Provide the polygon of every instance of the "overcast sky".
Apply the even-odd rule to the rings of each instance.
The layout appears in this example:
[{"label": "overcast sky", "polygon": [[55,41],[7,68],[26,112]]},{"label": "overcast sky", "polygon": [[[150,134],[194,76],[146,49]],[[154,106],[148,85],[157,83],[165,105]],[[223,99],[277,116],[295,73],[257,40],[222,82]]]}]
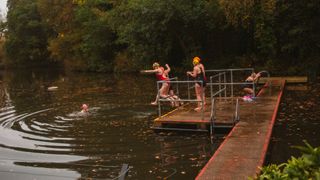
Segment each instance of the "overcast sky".
[{"label": "overcast sky", "polygon": [[0,10],[2,15],[4,12],[6,12],[6,4],[7,0],[0,0]]}]

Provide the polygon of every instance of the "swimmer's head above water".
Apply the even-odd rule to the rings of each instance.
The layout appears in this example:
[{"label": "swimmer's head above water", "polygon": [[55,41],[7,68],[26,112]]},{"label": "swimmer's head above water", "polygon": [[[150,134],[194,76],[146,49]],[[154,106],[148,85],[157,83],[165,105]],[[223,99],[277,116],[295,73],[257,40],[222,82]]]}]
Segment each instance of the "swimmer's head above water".
[{"label": "swimmer's head above water", "polygon": [[81,109],[82,109],[81,112],[88,112],[88,105],[86,104],[82,104]]}]

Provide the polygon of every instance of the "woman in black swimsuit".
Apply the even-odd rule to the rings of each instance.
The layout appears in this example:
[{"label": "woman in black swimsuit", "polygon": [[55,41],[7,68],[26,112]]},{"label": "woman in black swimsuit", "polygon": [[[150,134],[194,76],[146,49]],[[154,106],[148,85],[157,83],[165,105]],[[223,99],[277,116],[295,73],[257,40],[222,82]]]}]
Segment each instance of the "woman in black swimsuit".
[{"label": "woman in black swimsuit", "polygon": [[205,101],[205,90],[206,82],[204,66],[200,63],[200,58],[198,57],[194,57],[193,59],[193,63],[194,67],[192,72],[190,71],[187,72],[187,75],[189,75],[194,78],[197,82],[195,84],[195,91],[198,102],[198,107],[193,110],[198,111],[202,109],[202,103],[203,101],[204,105],[206,104]]}]

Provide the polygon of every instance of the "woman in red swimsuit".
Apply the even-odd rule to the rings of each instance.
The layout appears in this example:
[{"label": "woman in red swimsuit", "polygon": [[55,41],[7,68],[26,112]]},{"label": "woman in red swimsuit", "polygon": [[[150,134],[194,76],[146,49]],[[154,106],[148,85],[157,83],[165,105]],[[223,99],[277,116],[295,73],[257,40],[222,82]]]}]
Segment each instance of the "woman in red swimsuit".
[{"label": "woman in red swimsuit", "polygon": [[[164,70],[164,68],[159,65],[160,64],[156,62],[154,63],[153,64],[153,70],[144,70],[140,72],[147,73],[155,73],[156,77],[158,81],[163,81],[162,84],[161,89],[160,87],[159,93],[161,98],[168,98],[169,96],[168,94],[170,86],[170,82],[168,77],[167,76],[168,72],[165,72],[168,70]],[[155,105],[157,104],[158,96],[155,101],[150,104]]]}]

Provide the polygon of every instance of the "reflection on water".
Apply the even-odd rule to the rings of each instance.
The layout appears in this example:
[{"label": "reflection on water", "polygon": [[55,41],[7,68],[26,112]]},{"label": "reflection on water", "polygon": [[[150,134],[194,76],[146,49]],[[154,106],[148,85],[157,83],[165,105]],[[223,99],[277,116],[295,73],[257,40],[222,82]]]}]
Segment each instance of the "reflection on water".
[{"label": "reflection on water", "polygon": [[[155,82],[154,77],[135,75],[89,74],[66,74],[62,72],[48,71],[18,72],[1,72],[0,88],[0,179],[75,179],[98,178],[117,179],[123,164],[129,164],[128,179],[162,179],[166,178],[181,179],[193,179],[208,160],[221,141],[221,138],[216,137],[215,144],[211,144],[207,134],[162,132],[156,133],[149,128],[157,114],[156,107],[148,105],[155,98]],[[82,103],[89,104],[89,113],[85,115],[80,113]],[[53,91],[47,91],[50,86],[59,87]]]}]

